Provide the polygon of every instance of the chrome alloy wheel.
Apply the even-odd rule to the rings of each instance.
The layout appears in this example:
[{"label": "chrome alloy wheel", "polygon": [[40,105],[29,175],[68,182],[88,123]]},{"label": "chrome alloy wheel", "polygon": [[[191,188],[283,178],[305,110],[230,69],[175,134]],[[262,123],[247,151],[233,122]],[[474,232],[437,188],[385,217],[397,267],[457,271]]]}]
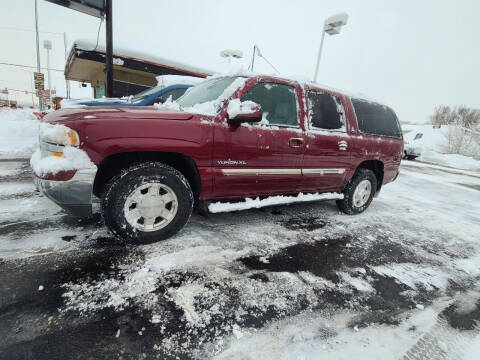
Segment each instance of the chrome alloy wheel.
[{"label": "chrome alloy wheel", "polygon": [[165,227],[172,221],[177,213],[178,207],[178,200],[176,195],[172,189],[168,186],[160,183],[147,183],[136,188],[127,198],[124,207],[124,215],[128,223],[135,229],[144,232],[149,232],[156,231]]},{"label": "chrome alloy wheel", "polygon": [[359,208],[366,204],[368,200],[370,197],[372,190],[372,185],[370,181],[366,179],[360,182],[355,189],[353,196],[353,203],[355,207]]}]

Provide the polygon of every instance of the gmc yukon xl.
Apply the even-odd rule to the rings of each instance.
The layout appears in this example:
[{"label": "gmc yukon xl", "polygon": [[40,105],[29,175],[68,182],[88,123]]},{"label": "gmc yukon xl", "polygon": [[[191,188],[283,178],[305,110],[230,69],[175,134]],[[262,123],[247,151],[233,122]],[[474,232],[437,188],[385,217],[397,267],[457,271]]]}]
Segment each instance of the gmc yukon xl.
[{"label": "gmc yukon xl", "polygon": [[[44,194],[68,212],[80,216],[92,215],[92,196],[100,198],[102,216],[107,226],[117,237],[139,243],[155,242],[172,236],[186,224],[194,207],[201,202],[250,197],[319,192],[333,192],[343,194],[343,199],[336,201],[339,209],[348,214],[358,214],[365,210],[382,187],[397,177],[403,152],[403,137],[396,115],[389,107],[320,87],[313,83],[303,83],[283,78],[267,76],[234,76],[213,78],[189,89],[178,101],[163,106],[135,107],[87,107],[55,111],[46,116],[44,125],[55,129],[40,133],[40,148],[32,158],[32,165],[37,178],[37,184]],[[38,163],[54,164],[57,158],[63,165],[47,170]],[[91,164],[69,158],[78,153]]]}]

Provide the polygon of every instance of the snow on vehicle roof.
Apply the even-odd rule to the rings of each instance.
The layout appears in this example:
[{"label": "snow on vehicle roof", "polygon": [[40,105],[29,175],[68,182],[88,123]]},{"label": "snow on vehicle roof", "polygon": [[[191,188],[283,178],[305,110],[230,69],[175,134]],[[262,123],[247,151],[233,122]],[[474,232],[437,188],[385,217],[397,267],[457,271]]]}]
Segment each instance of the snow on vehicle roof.
[{"label": "snow on vehicle roof", "polygon": [[230,76],[253,77],[268,77],[275,78],[281,80],[293,81],[305,86],[305,85],[310,87],[325,90],[347,96],[348,97],[364,101],[378,104],[383,106],[387,106],[384,102],[380,101],[362,93],[355,93],[336,88],[326,85],[315,82],[307,78],[299,76],[286,75],[280,74],[257,73],[253,72],[240,70],[232,73],[217,74],[207,77],[207,80],[217,78]]},{"label": "snow on vehicle roof", "polygon": [[[165,58],[150,54],[143,53],[135,50],[116,47],[114,49],[114,57],[123,57],[142,61],[146,61],[165,66],[184,70],[189,72],[208,75],[214,74],[214,71],[208,69],[192,66],[188,64],[170,59]],[[96,45],[96,42],[89,40],[82,39],[74,41],[74,47],[79,50],[105,52],[105,44],[100,44]],[[122,59],[114,59],[118,64]]]},{"label": "snow on vehicle roof", "polygon": [[157,82],[157,86],[167,87],[169,86],[181,84],[186,85],[195,85],[205,80],[204,78],[200,78],[191,76],[171,75],[160,75],[156,77]]}]

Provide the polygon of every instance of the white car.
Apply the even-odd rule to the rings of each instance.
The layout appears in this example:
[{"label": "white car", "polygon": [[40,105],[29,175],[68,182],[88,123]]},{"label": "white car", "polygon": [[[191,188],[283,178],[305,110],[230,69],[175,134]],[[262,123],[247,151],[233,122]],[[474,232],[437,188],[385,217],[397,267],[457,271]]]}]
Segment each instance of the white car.
[{"label": "white car", "polygon": [[418,140],[422,138],[423,137],[423,133],[417,133],[412,141],[404,141],[404,159],[411,160],[413,160],[418,157],[421,156],[421,148],[416,144],[416,140]]}]

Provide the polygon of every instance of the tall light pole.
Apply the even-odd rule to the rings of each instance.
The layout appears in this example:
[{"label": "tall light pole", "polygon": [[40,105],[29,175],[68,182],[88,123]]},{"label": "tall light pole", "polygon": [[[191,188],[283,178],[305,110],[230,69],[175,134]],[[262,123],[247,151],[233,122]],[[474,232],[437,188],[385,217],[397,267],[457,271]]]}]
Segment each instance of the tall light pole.
[{"label": "tall light pole", "polygon": [[44,47],[47,51],[47,63],[48,81],[49,97],[48,97],[51,101],[51,81],[50,62],[50,51],[52,48],[52,42],[49,40],[44,40],[43,45]]},{"label": "tall light pole", "polygon": [[[37,72],[40,73],[41,71],[40,57],[39,42],[38,20],[38,9],[37,0],[35,0],[35,16],[36,36],[36,42],[37,62]],[[43,94],[39,96],[39,108],[42,113],[43,110]]]},{"label": "tall light pole", "polygon": [[[63,32],[64,45],[65,55],[65,65],[67,62],[68,58],[67,43],[66,32]],[[66,95],[67,99],[70,99],[70,84],[68,80],[65,75],[66,87]]]},{"label": "tall light pole", "polygon": [[317,60],[313,81],[317,80],[318,73],[320,61],[323,45],[325,34],[326,32],[330,35],[335,35],[340,33],[341,27],[347,24],[348,18],[348,14],[344,13],[340,13],[332,16],[326,19],[324,23],[318,55]]}]

